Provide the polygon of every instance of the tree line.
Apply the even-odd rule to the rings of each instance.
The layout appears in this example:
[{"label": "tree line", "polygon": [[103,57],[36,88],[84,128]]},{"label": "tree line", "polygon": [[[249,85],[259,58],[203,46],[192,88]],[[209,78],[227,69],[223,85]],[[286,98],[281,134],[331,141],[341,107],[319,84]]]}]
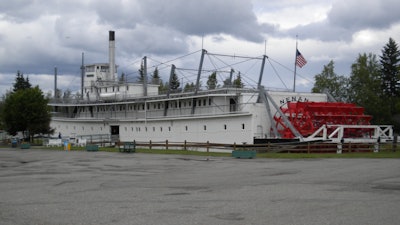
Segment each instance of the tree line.
[{"label": "tree line", "polygon": [[[191,92],[195,91],[195,83],[193,82],[185,84],[182,90],[182,85],[176,73],[174,72],[171,77],[169,82],[163,82],[159,74],[158,68],[156,66],[154,70],[150,77],[150,81],[147,82],[151,84],[159,85],[159,93],[167,93],[168,89],[172,92]],[[217,76],[217,72],[213,72],[208,76],[205,88],[208,90],[216,89],[222,86],[218,83]],[[222,87],[226,87],[243,88],[244,86],[240,73],[239,73],[233,81],[230,81],[228,77],[223,83]],[[143,66],[142,64],[139,70],[138,82],[141,83],[145,82],[145,76]],[[122,75],[122,80],[125,77]]]},{"label": "tree line", "polygon": [[35,134],[51,134],[55,132],[50,126],[51,116],[50,112],[51,110],[49,104],[48,106],[49,98],[45,97],[39,86],[32,87],[28,77],[25,78],[23,74],[18,70],[12,91],[5,94],[4,100],[0,105],[0,128],[5,130],[9,135],[15,135],[19,132],[22,132],[24,139],[32,139]]},{"label": "tree line", "polygon": [[359,106],[364,107],[366,114],[373,116],[371,123],[385,125],[383,124],[394,125],[394,130],[398,132],[400,127],[400,52],[397,44],[393,38],[389,38],[388,43],[383,47],[379,56],[372,53],[365,53],[359,54],[356,60],[351,66],[351,72],[349,76],[337,75],[334,69],[334,61],[332,60],[326,65],[324,65],[322,72],[315,76],[315,82],[311,92],[318,93],[326,92],[332,95],[337,101],[354,103]]}]

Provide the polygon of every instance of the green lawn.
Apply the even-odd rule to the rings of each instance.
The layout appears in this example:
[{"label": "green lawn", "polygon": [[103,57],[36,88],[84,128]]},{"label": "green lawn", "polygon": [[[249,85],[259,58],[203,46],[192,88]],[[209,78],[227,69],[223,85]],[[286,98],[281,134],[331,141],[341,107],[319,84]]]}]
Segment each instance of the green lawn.
[{"label": "green lawn", "polygon": [[[331,153],[257,153],[256,158],[282,158],[291,159],[314,158],[400,158],[400,152],[399,150],[395,152],[388,150],[384,149],[377,153],[369,152],[355,152],[349,153],[345,152],[341,154]],[[165,154],[188,155],[206,156],[215,157],[231,157],[231,153],[203,152],[195,151],[163,149],[146,149],[138,148],[135,153],[158,154]],[[99,150],[102,151],[119,153],[119,149],[112,147],[100,147]],[[47,149],[52,150],[64,150],[64,147],[48,147],[38,146],[33,148]],[[71,150],[74,151],[83,151],[86,149],[83,147],[75,147],[73,146]]]}]

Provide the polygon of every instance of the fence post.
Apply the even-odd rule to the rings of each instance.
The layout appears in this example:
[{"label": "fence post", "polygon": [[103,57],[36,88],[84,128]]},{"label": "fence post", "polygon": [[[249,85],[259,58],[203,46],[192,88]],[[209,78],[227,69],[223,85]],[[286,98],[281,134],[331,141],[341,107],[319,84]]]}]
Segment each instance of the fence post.
[{"label": "fence post", "polygon": [[307,151],[309,155],[310,153],[310,142],[308,142],[307,145]]},{"label": "fence post", "polygon": [[233,150],[236,150],[236,142],[235,143],[234,141]]},{"label": "fence post", "polygon": [[337,154],[341,154],[342,152],[343,145],[344,141],[343,137],[337,145]]},{"label": "fence post", "polygon": [[149,140],[149,148],[151,151],[152,147],[152,142],[153,141]]},{"label": "fence post", "polygon": [[379,152],[380,142],[380,137],[378,137],[377,141],[374,145],[374,151],[375,153]]},{"label": "fence post", "polygon": [[166,150],[168,150],[168,140],[166,140]]},{"label": "fence post", "polygon": [[207,148],[207,153],[209,153],[209,141],[207,141],[206,150]]},{"label": "fence post", "polygon": [[394,135],[392,146],[392,151],[395,152],[396,152],[397,145],[398,137],[397,135]]},{"label": "fence post", "polygon": [[187,142],[188,141],[184,140],[184,150],[187,150]]}]

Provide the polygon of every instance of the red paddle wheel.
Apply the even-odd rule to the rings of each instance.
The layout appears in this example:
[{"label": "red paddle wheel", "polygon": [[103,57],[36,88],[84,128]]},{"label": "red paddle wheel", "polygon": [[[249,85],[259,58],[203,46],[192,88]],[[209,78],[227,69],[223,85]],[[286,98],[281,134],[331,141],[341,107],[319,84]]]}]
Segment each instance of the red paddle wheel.
[{"label": "red paddle wheel", "polygon": [[[370,125],[370,121],[372,117],[368,115],[364,115],[364,108],[351,103],[333,102],[290,102],[285,105],[281,106],[281,110],[288,119],[292,126],[297,129],[302,136],[306,137],[312,134],[323,125]],[[274,119],[276,123],[276,127],[278,132],[282,138],[293,138],[295,137],[280,114],[276,112]],[[360,137],[367,131],[357,128],[353,129],[347,129],[344,135],[346,137]]]}]

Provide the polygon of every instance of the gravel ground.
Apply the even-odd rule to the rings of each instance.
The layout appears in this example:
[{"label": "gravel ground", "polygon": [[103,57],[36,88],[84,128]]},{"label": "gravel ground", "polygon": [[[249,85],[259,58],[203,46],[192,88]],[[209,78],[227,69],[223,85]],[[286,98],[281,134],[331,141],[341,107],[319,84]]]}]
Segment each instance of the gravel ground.
[{"label": "gravel ground", "polygon": [[236,159],[228,157],[212,157],[172,155],[159,155],[135,153],[131,154],[101,152],[33,150],[9,149],[0,149],[0,224],[58,225],[71,224],[132,224],[149,225],[153,224],[172,225],[202,224],[239,225],[247,224],[308,225],[338,224],[387,225],[400,224],[400,159]]}]

